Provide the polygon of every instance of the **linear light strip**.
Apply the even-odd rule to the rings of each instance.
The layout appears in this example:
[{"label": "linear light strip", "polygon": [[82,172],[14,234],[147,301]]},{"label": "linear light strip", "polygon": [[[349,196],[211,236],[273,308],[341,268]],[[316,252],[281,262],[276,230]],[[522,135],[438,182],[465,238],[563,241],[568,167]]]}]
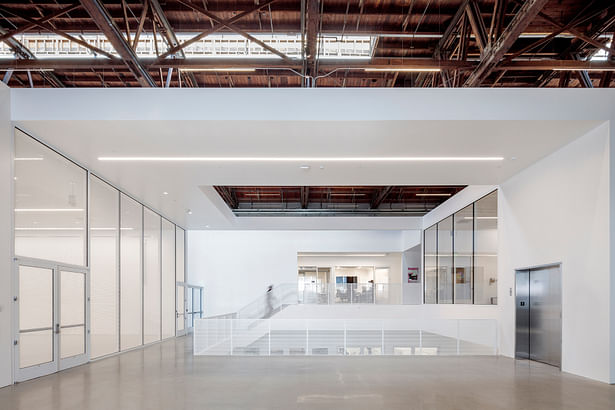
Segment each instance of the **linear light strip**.
[{"label": "linear light strip", "polygon": [[141,157],[137,156],[131,157],[104,157],[98,157],[98,161],[131,162],[428,162],[451,161],[501,161],[505,158],[500,156],[476,157]]},{"label": "linear light strip", "polygon": [[[82,227],[15,227],[15,231],[56,231],[60,230],[73,231],[82,231],[86,229]],[[117,231],[117,228],[92,228],[89,230],[96,231]],[[119,230],[126,231],[131,231],[135,229],[133,228],[123,227]]]},{"label": "linear light strip", "polygon": [[78,208],[17,208],[13,211],[22,213],[31,212],[84,212],[84,209]]}]

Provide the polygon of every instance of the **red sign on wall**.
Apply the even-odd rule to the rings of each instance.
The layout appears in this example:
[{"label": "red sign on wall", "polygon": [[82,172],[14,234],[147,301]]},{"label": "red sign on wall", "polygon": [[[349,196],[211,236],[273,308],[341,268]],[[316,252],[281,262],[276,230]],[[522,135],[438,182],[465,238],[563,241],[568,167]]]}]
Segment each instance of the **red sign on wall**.
[{"label": "red sign on wall", "polygon": [[408,267],[407,277],[408,283],[415,283],[419,281],[419,268],[413,267]]}]

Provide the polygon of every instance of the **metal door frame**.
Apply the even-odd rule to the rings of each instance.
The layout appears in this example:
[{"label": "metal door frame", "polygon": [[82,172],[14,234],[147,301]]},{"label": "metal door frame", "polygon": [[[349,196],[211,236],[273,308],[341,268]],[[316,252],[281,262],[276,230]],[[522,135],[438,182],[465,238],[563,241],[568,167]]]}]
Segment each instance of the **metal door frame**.
[{"label": "metal door frame", "polygon": [[[13,324],[12,328],[13,344],[13,366],[14,382],[19,382],[50,374],[89,362],[90,356],[90,317],[89,268],[40,259],[24,257],[15,257],[13,267]],[[20,369],[19,356],[20,351],[19,316],[20,301],[18,297],[19,293],[19,270],[21,266],[45,269],[52,271],[52,288],[53,324],[52,329],[53,339],[53,360],[49,362]],[[60,306],[60,271],[76,272],[84,274],[85,293],[84,298],[85,322],[84,327],[85,337],[83,354],[63,359],[60,358],[60,339],[59,326],[61,317]]]},{"label": "metal door frame", "polygon": [[[559,262],[546,264],[527,267],[515,268],[515,275],[514,292],[515,302],[514,318],[515,328],[515,343],[514,345],[515,359],[524,360],[531,360],[540,363],[559,368],[561,371],[563,359],[563,299],[563,263]],[[559,366],[531,359],[531,345],[528,340],[528,358],[517,358],[516,355],[517,351],[516,340],[516,326],[517,322],[516,311],[516,303],[517,291],[516,276],[518,271],[528,271],[528,281],[531,281],[531,272],[538,270],[547,269],[549,268],[557,268],[560,276],[560,362]],[[528,300],[531,294],[531,289],[528,289]],[[530,310],[529,314],[531,314]]]},{"label": "metal door frame", "polygon": [[[175,287],[176,300],[177,298],[179,288],[183,289],[183,311],[179,312],[178,307],[178,303],[177,299],[175,308],[176,312],[176,323],[175,321],[176,336],[183,336],[187,334],[186,321],[186,309],[187,297],[186,292],[187,286],[182,282],[176,282]],[[184,324],[182,329],[177,328],[180,321]]]}]

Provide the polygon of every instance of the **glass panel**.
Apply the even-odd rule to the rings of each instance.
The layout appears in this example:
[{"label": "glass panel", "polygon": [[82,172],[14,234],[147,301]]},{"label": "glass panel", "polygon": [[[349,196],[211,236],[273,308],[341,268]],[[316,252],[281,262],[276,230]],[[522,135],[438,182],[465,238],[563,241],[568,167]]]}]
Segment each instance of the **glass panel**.
[{"label": "glass panel", "polygon": [[120,263],[121,309],[120,313],[121,319],[121,350],[132,348],[142,344],[142,266],[141,262],[142,254],[142,206],[138,203],[121,193],[121,204]]},{"label": "glass panel", "polygon": [[20,131],[15,129],[15,179],[14,183],[15,195],[15,255],[32,257],[85,266],[86,233],[86,207],[87,175],[86,171]]},{"label": "glass panel", "polygon": [[475,234],[474,238],[475,244],[475,250],[474,287],[475,291],[474,300],[474,304],[497,304],[497,228],[498,224],[497,205],[497,191],[486,196],[475,203]]},{"label": "glass panel", "polygon": [[[201,303],[200,299],[201,295],[200,293],[200,289],[196,288],[192,288],[193,296],[193,312],[200,312],[200,303]],[[199,314],[194,317],[199,317]]]},{"label": "glass panel", "polygon": [[19,348],[19,357],[20,369],[53,361],[53,330],[48,330],[24,333],[20,333]]},{"label": "glass panel", "polygon": [[119,227],[119,191],[97,178],[92,176],[90,182],[90,283],[91,357],[94,358],[113,353],[119,351],[119,286],[118,261]]},{"label": "glass panel", "polygon": [[176,307],[178,315],[177,316],[177,330],[184,330],[185,325],[184,324],[184,314],[185,310],[184,305],[185,305],[184,286],[177,286],[177,305]]},{"label": "glass panel", "polygon": [[20,331],[32,329],[49,328],[53,327],[53,269],[24,266],[19,266],[19,327]]},{"label": "glass panel", "polygon": [[84,331],[85,319],[85,275],[82,273],[66,271],[60,271],[60,325],[61,329],[60,334],[60,357],[65,358],[85,353],[85,335]]},{"label": "glass panel", "polygon": [[160,340],[161,312],[161,255],[160,251],[161,231],[161,217],[149,209],[144,208],[144,239],[143,243],[144,255],[144,281],[143,285],[144,303],[144,342],[149,343]]},{"label": "glass panel", "polygon": [[429,304],[433,304],[437,303],[436,297],[437,277],[437,226],[435,225],[424,231],[424,265],[425,276],[424,303]]},{"label": "glass panel", "polygon": [[176,277],[178,282],[185,282],[184,260],[185,254],[185,231],[177,226],[176,231]]},{"label": "glass panel", "polygon": [[453,303],[453,260],[452,256],[453,248],[453,218],[450,216],[437,224],[438,230],[438,237],[437,241],[438,245],[437,255],[438,265],[438,303],[441,304]]},{"label": "glass panel", "polygon": [[454,295],[455,299],[454,303],[467,304],[472,304],[472,273],[473,233],[473,205],[470,205],[454,214],[454,274],[455,286]]},{"label": "glass panel", "polygon": [[168,338],[175,335],[175,243],[175,225],[164,219],[162,221],[162,338]]},{"label": "glass panel", "polygon": [[85,353],[85,337],[84,326],[77,326],[75,327],[63,328],[60,334],[61,338],[60,343],[60,357],[65,358],[80,355]]},{"label": "glass panel", "polygon": [[60,327],[85,324],[85,275],[82,273],[66,271],[60,271],[60,311],[61,315],[60,322]]}]

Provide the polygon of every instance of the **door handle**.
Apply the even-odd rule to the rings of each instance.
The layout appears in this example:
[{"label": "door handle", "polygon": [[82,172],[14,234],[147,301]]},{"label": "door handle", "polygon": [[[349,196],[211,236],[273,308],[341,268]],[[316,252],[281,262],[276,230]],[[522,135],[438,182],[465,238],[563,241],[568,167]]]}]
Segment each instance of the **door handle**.
[{"label": "door handle", "polygon": [[55,333],[58,334],[60,333],[60,326],[61,325],[57,324],[55,326]]}]

